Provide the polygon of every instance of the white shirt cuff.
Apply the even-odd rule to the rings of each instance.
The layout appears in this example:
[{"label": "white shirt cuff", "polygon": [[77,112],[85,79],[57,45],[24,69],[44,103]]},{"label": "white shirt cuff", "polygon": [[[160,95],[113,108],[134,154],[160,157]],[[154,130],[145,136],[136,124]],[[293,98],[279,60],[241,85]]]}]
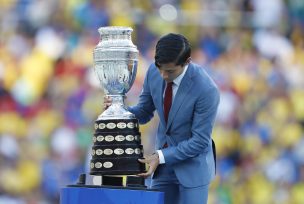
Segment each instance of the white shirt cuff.
[{"label": "white shirt cuff", "polygon": [[157,151],[159,158],[159,162],[160,164],[164,164],[165,163],[165,159],[163,154],[161,150],[157,150]]}]

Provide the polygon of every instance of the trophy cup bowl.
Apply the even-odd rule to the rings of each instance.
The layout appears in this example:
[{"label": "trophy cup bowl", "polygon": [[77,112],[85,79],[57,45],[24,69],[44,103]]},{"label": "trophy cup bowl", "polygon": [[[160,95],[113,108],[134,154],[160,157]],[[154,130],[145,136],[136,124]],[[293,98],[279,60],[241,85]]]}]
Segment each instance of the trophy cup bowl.
[{"label": "trophy cup bowl", "polygon": [[138,121],[133,114],[126,109],[124,105],[124,99],[125,95],[130,89],[134,82],[136,76],[138,61],[138,51],[136,47],[132,42],[131,37],[132,28],[126,27],[102,27],[98,29],[101,38],[93,53],[94,61],[94,68],[96,75],[105,94],[112,98],[112,105],[107,108],[102,114],[100,114],[95,122],[95,132],[93,138],[94,143],[91,153],[92,157],[90,165],[90,175],[128,175],[137,174],[145,171],[145,165],[138,162],[138,159],[143,157],[143,147],[141,144],[141,134],[139,131],[139,126]]},{"label": "trophy cup bowl", "polygon": [[94,50],[93,57],[94,55],[95,72],[100,83],[103,88],[106,95],[112,98],[112,105],[99,116],[98,119],[125,118],[136,118],[133,114],[126,110],[124,106],[124,96],[130,89],[134,82],[136,76],[138,60],[138,51],[136,47],[132,42],[131,37],[132,28],[126,27],[117,27],[102,27],[98,29],[101,37],[100,41]]}]

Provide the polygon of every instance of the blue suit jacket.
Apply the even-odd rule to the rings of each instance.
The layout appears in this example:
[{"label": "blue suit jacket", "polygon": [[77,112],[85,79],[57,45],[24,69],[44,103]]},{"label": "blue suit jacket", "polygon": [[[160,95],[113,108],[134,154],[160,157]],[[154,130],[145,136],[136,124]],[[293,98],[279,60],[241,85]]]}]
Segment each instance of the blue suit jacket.
[{"label": "blue suit jacket", "polygon": [[[176,94],[170,111],[167,125],[165,121],[163,109],[163,94],[165,83],[154,63],[149,67],[145,79],[142,92],[139,99],[139,103],[135,106],[129,107],[129,111],[135,114],[141,124],[147,123],[153,116],[154,111],[157,110],[160,120],[156,140],[156,150],[161,148],[167,165],[171,165],[174,169],[177,178],[182,185],[186,187],[195,187],[208,184],[215,174],[215,163],[212,148],[212,142],[211,135],[219,102],[219,92],[214,82],[200,66],[190,63]],[[166,142],[169,147],[162,149],[162,147]]]}]

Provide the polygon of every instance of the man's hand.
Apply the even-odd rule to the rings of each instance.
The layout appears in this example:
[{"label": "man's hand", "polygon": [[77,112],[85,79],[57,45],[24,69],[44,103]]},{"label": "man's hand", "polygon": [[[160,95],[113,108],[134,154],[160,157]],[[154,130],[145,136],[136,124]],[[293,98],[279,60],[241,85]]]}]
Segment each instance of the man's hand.
[{"label": "man's hand", "polygon": [[106,95],[104,97],[104,110],[105,110],[110,106],[112,105],[112,98]]},{"label": "man's hand", "polygon": [[144,159],[139,159],[138,158],[139,162],[143,163],[148,164],[149,167],[147,172],[146,173],[142,173],[138,174],[138,176],[146,178],[151,175],[155,171],[159,164],[159,157],[157,153],[154,153],[154,154],[146,156]]}]

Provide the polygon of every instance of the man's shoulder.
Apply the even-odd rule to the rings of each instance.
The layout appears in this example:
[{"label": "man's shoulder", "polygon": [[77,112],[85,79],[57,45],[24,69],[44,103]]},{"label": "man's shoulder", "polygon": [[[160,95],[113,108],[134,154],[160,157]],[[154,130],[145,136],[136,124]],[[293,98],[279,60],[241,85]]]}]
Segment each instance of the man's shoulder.
[{"label": "man's shoulder", "polygon": [[190,63],[189,67],[191,67],[194,73],[198,73],[205,76],[209,76],[209,74],[207,72],[205,67],[201,65],[199,65],[195,63]]},{"label": "man's shoulder", "polygon": [[151,74],[156,73],[157,69],[154,63],[151,63],[149,67],[148,66],[147,74],[150,74],[153,73]]},{"label": "man's shoulder", "polygon": [[146,76],[148,80],[152,83],[159,83],[159,80],[162,80],[161,76],[157,68],[153,62],[152,65],[151,63],[146,73]]},{"label": "man's shoulder", "polygon": [[194,82],[199,84],[201,86],[199,87],[210,88],[217,88],[217,87],[213,79],[212,80],[212,76],[209,75],[204,67],[194,63],[191,63],[190,69],[192,69],[192,74]]}]

